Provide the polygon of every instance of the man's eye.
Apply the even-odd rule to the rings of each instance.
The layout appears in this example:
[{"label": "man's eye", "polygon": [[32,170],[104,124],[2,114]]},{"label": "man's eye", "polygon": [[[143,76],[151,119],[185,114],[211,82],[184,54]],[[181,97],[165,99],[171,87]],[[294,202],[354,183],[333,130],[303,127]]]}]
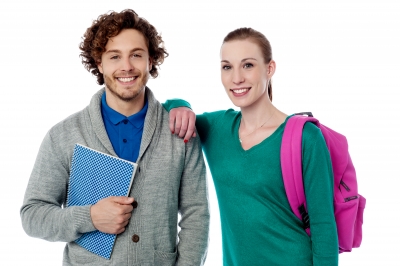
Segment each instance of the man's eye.
[{"label": "man's eye", "polygon": [[118,59],[118,56],[112,56],[111,59]]},{"label": "man's eye", "polygon": [[141,55],[139,54],[134,54],[131,56],[136,57],[141,57]]}]

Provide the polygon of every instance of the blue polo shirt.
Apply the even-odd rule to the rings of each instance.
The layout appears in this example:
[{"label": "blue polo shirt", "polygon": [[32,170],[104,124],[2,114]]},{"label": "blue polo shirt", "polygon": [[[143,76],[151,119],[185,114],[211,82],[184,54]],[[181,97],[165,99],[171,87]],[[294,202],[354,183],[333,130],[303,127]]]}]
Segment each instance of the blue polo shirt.
[{"label": "blue polo shirt", "polygon": [[106,102],[106,93],[104,93],[101,102],[101,109],[104,125],[114,150],[119,157],[132,162],[136,162],[139,154],[140,147],[145,119],[148,107],[147,98],[143,108],[137,113],[127,117],[109,107]]}]

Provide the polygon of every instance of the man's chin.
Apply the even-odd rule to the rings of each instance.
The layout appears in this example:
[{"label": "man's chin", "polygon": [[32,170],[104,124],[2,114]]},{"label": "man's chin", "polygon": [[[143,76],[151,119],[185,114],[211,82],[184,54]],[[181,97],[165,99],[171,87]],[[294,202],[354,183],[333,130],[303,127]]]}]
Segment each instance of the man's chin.
[{"label": "man's chin", "polygon": [[138,78],[137,82],[135,85],[131,86],[122,86],[116,82],[114,83],[113,84],[109,78],[105,78],[105,84],[109,92],[119,99],[123,101],[128,102],[135,101],[142,94],[144,94],[145,86],[147,79],[147,78],[141,79],[143,78]]},{"label": "man's chin", "polygon": [[117,95],[119,99],[126,102],[130,102],[136,99],[138,95],[138,94],[130,96],[122,95]]},{"label": "man's chin", "polygon": [[[141,89],[133,91],[124,91],[121,93],[116,92],[112,91],[111,92],[121,100],[126,102],[130,102],[136,100],[144,90],[144,85]],[[134,89],[133,87],[132,89]]]}]

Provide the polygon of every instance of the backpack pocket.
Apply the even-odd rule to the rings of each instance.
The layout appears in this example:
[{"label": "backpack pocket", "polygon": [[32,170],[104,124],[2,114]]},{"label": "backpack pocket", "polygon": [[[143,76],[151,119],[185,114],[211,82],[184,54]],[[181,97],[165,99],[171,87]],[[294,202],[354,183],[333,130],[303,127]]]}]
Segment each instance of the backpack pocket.
[{"label": "backpack pocket", "polygon": [[339,253],[346,252],[350,252],[353,247],[359,247],[361,243],[362,236],[363,213],[365,206],[365,198],[359,195],[350,200],[345,202],[336,202],[334,203],[336,223],[338,232]]}]

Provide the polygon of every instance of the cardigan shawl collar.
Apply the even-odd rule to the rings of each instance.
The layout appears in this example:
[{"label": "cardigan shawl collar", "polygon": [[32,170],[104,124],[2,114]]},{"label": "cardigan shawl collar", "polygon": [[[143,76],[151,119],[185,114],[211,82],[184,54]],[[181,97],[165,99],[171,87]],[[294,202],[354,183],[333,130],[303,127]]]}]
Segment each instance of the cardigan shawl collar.
[{"label": "cardigan shawl collar", "polygon": [[[148,104],[148,108],[147,113],[145,119],[142,138],[139,154],[137,161],[139,161],[142,156],[147,149],[152,139],[155,132],[158,121],[159,121],[161,112],[162,111],[157,109],[162,107],[155,98],[151,90],[147,86],[145,89],[145,97],[147,97]],[[102,88],[92,98],[89,107],[89,113],[93,128],[96,135],[99,140],[108,152],[113,156],[117,156],[112,146],[105,128],[101,112],[101,98],[106,89]]]}]

